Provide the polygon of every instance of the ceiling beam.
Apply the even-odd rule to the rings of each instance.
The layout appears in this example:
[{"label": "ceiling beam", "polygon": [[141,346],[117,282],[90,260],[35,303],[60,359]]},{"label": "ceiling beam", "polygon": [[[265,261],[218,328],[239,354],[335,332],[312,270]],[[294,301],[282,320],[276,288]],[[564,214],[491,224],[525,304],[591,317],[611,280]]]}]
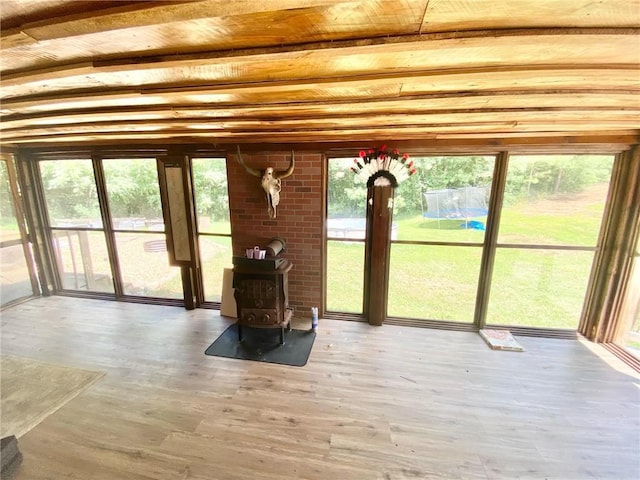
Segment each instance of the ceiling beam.
[{"label": "ceiling beam", "polygon": [[56,113],[5,116],[0,124],[0,130],[5,130],[26,127],[47,127],[66,124],[77,124],[128,120],[187,119],[200,121],[204,119],[249,118],[267,120],[271,118],[305,119],[310,118],[337,118],[360,117],[382,113],[386,115],[424,115],[434,113],[491,113],[517,111],[565,111],[582,112],[585,117],[605,115],[607,111],[620,112],[639,112],[638,95],[632,92],[572,92],[555,91],[535,93],[519,92],[500,95],[491,94],[481,95],[461,93],[441,96],[416,96],[398,99],[375,99],[336,102],[328,100],[301,103],[297,102],[265,105],[249,104],[224,106],[215,104],[210,106],[170,104],[159,106],[136,106],[96,108],[66,111]]},{"label": "ceiling beam", "polygon": [[373,102],[391,99],[417,99],[494,95],[518,95],[539,94],[543,95],[608,94],[640,94],[640,66],[633,68],[525,68],[507,67],[493,71],[485,69],[423,73],[409,76],[405,74],[374,78],[364,75],[358,79],[335,78],[322,80],[312,79],[295,83],[276,80],[266,83],[257,83],[182,88],[170,87],[159,89],[103,89],[74,91],[70,93],[46,92],[38,96],[7,99],[0,104],[1,115],[18,114],[35,114],[39,112],[60,112],[65,110],[96,109],[113,107],[125,109],[159,105],[172,105],[181,106],[206,104],[212,108],[217,106],[250,104],[259,105],[327,102],[331,103],[356,101],[361,102]]},{"label": "ceiling beam", "polygon": [[1,33],[2,43],[9,42],[4,48],[11,48],[12,36],[23,33],[38,42],[98,33],[107,33],[114,30],[131,29],[210,18],[246,15],[290,9],[315,7],[336,4],[335,0],[270,0],[266,2],[251,0],[203,0],[183,2],[165,2],[159,1],[141,2],[104,9],[84,12],[26,24]]},{"label": "ceiling beam", "polygon": [[195,82],[216,84],[269,82],[274,79],[297,81],[343,77],[357,78],[377,70],[381,77],[390,72],[412,75],[435,71],[442,73],[448,69],[509,68],[520,69],[524,67],[569,68],[608,65],[612,68],[637,67],[640,45],[635,36],[626,32],[614,34],[572,34],[526,35],[518,36],[517,41],[509,35],[460,38],[432,41],[419,37],[369,46],[331,48],[219,57],[204,57],[192,59],[172,59],[159,62],[90,66],[85,63],[3,75],[0,93],[2,99],[82,88],[160,87],[164,85],[179,86],[186,77],[190,86]]}]

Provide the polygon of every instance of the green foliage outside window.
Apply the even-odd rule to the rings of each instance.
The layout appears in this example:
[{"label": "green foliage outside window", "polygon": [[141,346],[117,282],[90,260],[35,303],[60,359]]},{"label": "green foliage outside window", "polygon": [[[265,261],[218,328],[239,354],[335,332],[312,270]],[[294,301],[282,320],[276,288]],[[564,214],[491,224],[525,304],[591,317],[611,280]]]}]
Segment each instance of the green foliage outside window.
[{"label": "green foliage outside window", "polygon": [[[113,218],[140,217],[150,219],[162,218],[156,163],[155,159],[111,159],[103,161],[111,214]],[[47,161],[40,162],[40,169],[48,207],[51,218],[100,219],[100,214],[91,159],[81,160]],[[229,222],[229,209],[225,159],[215,159],[196,159],[193,163],[195,189],[198,195],[197,208],[198,215],[209,217],[212,221]]]},{"label": "green foliage outside window", "polygon": [[46,161],[40,162],[40,167],[42,182],[44,187],[49,215],[51,219],[100,219],[100,212],[95,184],[93,169],[91,160],[64,160],[62,161]]},{"label": "green foliage outside window", "polygon": [[[532,200],[544,196],[577,193],[589,186],[608,181],[611,173],[611,156],[603,155],[546,155],[544,156],[518,156],[511,159],[509,165],[509,180],[505,192],[505,204],[509,205],[525,200]],[[493,173],[493,156],[440,156],[424,157],[412,156],[418,172],[395,191],[394,215],[398,218],[421,211],[424,193],[433,190],[471,186],[490,186]],[[329,163],[329,179],[328,204],[330,217],[363,217],[365,213],[366,186],[360,182],[350,170],[354,159],[332,159]]]},{"label": "green foliage outside window", "polygon": [[223,158],[215,158],[213,159],[194,159],[192,168],[193,170],[194,188],[197,194],[196,205],[198,216],[206,216],[215,222],[229,222],[229,207],[227,183],[226,160]]},{"label": "green foliage outside window", "polygon": [[162,218],[162,214],[156,163],[155,159],[120,160],[107,160],[103,161],[111,214],[113,218],[141,217],[149,219],[156,218]]},{"label": "green foliage outside window", "polygon": [[505,190],[505,204],[509,205],[522,200],[534,200],[541,197],[579,192],[591,185],[608,182],[611,174],[611,155],[581,155],[577,156],[557,155],[548,155],[546,156],[515,156],[510,159],[509,166],[509,178]]}]

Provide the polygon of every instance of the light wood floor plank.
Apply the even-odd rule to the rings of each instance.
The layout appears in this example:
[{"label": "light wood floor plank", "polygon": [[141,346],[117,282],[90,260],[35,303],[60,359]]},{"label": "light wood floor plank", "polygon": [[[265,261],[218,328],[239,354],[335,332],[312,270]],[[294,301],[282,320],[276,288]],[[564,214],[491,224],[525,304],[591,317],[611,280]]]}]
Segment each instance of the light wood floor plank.
[{"label": "light wood floor plank", "polygon": [[[363,323],[322,320],[308,364],[301,368],[206,356],[203,351],[233,322],[211,311],[51,296],[25,303],[2,311],[1,353],[106,373],[103,377],[19,439],[24,460],[14,480],[73,478],[94,479],[307,480],[501,479],[628,480],[640,478],[640,376],[599,347],[582,341],[518,337],[526,352],[491,351],[477,334],[393,326],[372,327]],[[309,328],[308,321],[296,319],[293,328]]]}]

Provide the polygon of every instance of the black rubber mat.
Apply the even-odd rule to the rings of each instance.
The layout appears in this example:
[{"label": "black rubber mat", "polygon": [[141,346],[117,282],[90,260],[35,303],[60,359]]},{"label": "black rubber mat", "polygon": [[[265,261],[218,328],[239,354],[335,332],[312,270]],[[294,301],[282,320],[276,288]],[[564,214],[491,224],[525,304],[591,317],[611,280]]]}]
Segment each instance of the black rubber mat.
[{"label": "black rubber mat", "polygon": [[295,330],[285,331],[285,344],[280,346],[280,328],[274,328],[270,329],[243,327],[243,341],[239,343],[237,324],[232,324],[205,351],[206,355],[216,356],[295,366],[304,366],[307,362],[317,333],[310,330]]}]

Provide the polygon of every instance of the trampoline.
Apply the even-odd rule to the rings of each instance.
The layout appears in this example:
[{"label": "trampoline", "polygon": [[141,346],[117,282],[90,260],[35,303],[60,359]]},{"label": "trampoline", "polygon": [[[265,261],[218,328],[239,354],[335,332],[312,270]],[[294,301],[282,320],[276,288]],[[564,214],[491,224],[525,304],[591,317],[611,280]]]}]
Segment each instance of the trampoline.
[{"label": "trampoline", "polygon": [[[327,236],[330,238],[341,239],[339,238],[354,239],[365,239],[366,233],[366,218],[329,218],[327,221]],[[398,227],[396,223],[392,223],[391,240],[397,240]]]},{"label": "trampoline", "polygon": [[479,217],[485,217],[488,213],[488,202],[489,186],[480,186],[476,187],[468,186],[466,187],[432,190],[424,193],[423,218],[432,218],[438,220],[438,225],[440,225],[440,220],[465,220],[460,224],[461,228],[471,228],[480,230],[484,230],[485,227],[483,222],[471,219]]}]

